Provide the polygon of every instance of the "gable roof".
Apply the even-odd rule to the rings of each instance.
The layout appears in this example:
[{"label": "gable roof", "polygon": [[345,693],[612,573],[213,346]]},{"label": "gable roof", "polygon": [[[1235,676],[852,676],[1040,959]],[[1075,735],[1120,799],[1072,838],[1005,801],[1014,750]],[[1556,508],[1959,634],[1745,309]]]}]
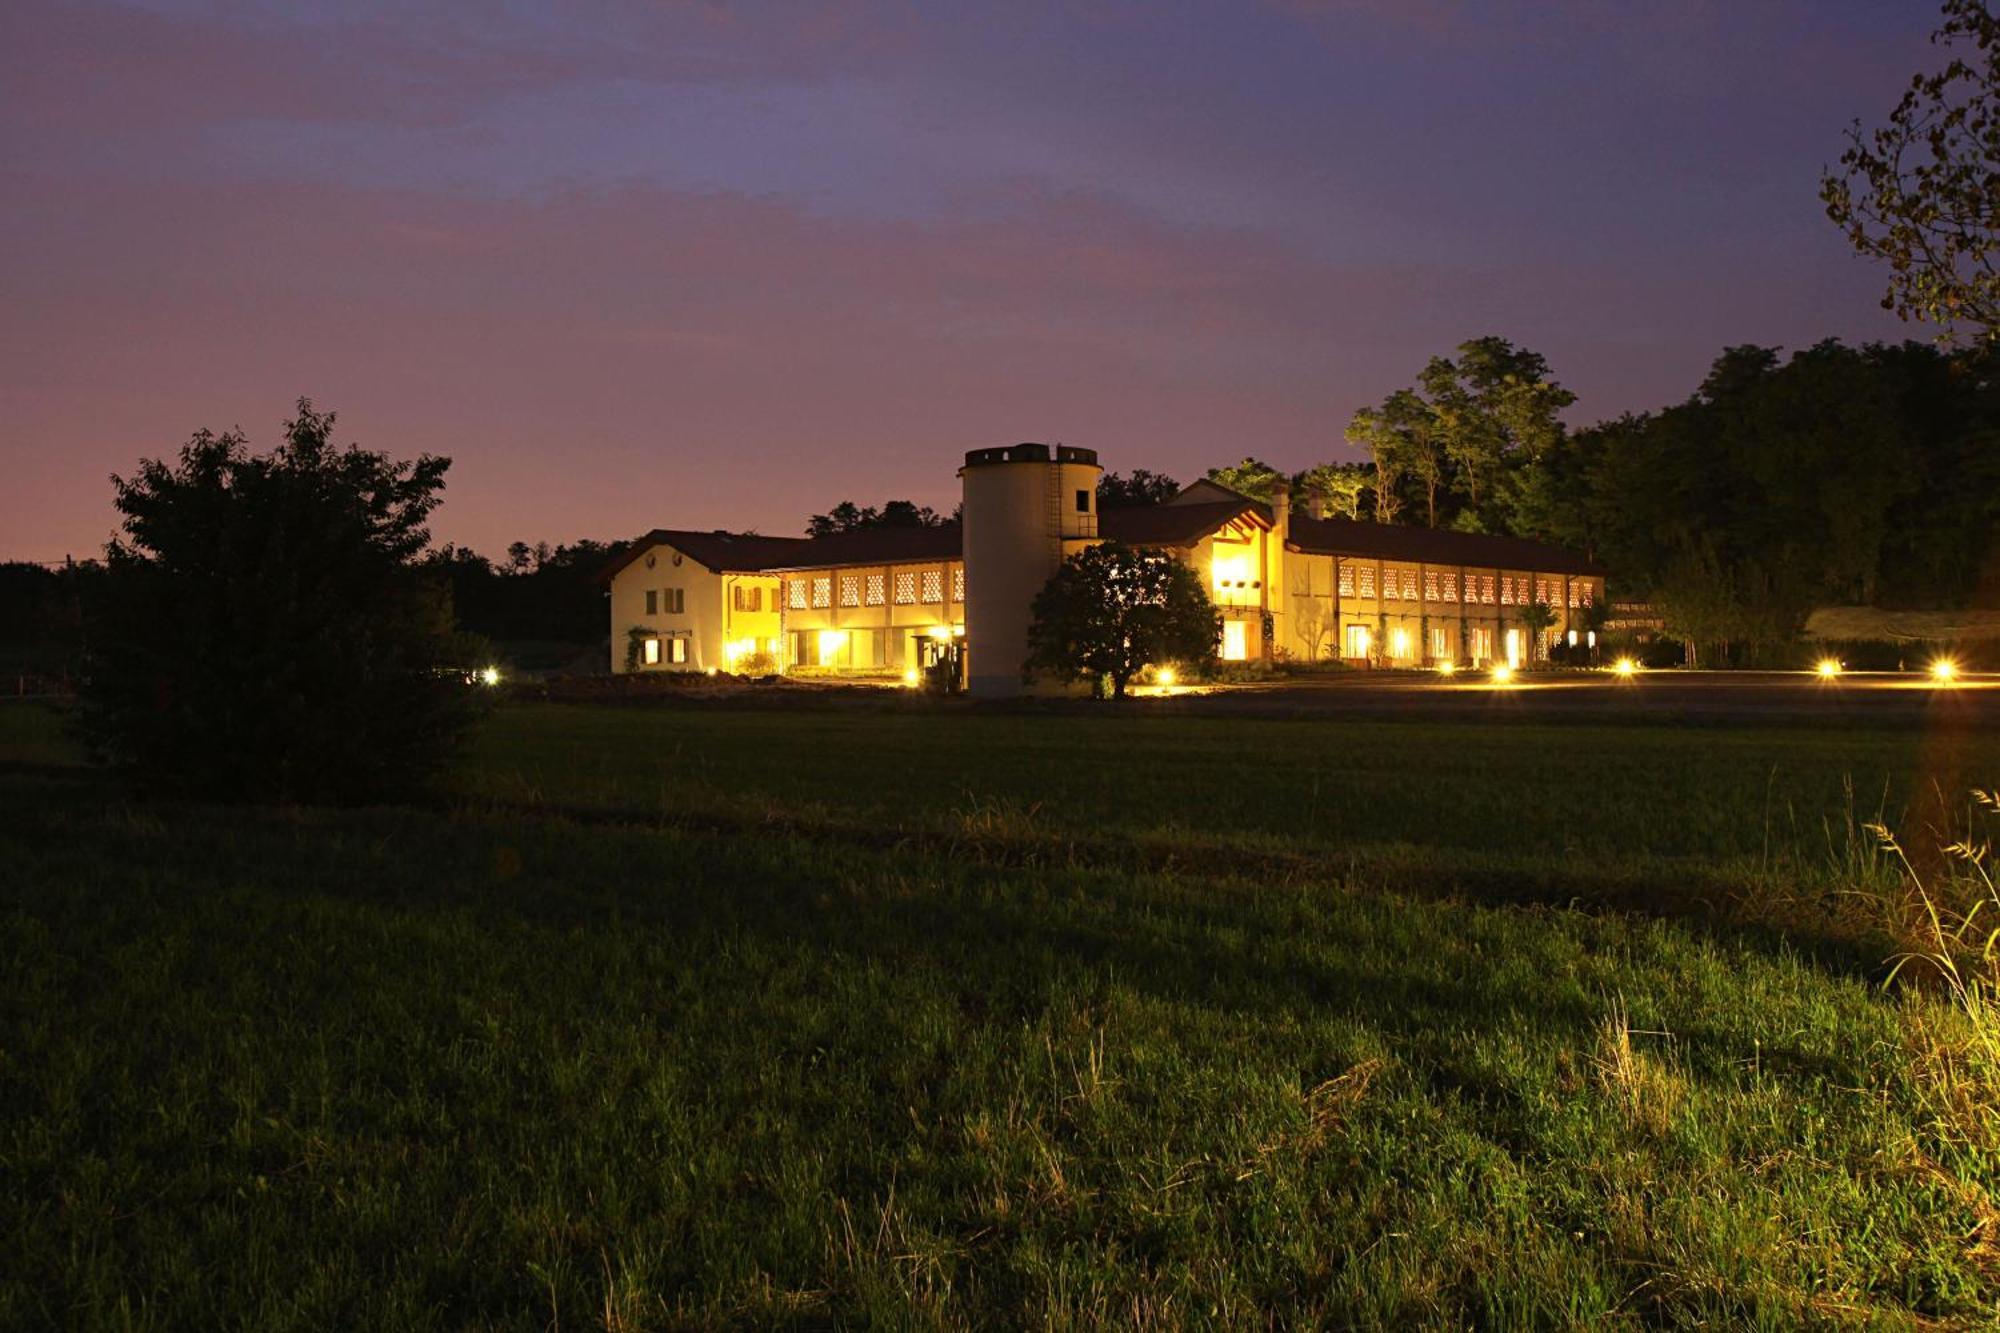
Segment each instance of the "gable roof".
[{"label": "gable roof", "polygon": [[1483,568],[1523,570],[1537,573],[1603,576],[1603,567],[1563,547],[1528,539],[1359,521],[1342,518],[1316,519],[1294,513],[1290,521],[1291,547],[1305,553],[1372,557],[1381,559]]},{"label": "gable roof", "polygon": [[960,559],[962,540],[960,524],[953,522],[931,527],[878,528],[818,538],[771,537],[718,530],[704,531],[656,529],[639,539],[597,574],[598,581],[606,583],[654,547],[666,544],[715,573],[757,573],[837,566]]},{"label": "gable roof", "polygon": [[954,521],[927,527],[882,527],[802,540],[763,568],[768,571],[907,562],[955,560],[962,558],[962,525]]},{"label": "gable roof", "polygon": [[619,556],[598,572],[597,580],[606,583],[653,548],[662,545],[670,546],[715,573],[760,571],[774,561],[783,560],[792,549],[807,544],[808,539],[733,533],[721,530],[706,531],[655,529],[635,541]]},{"label": "gable roof", "polygon": [[1135,546],[1188,547],[1240,517],[1268,530],[1271,518],[1253,501],[1239,496],[1224,500],[1183,502],[1178,500],[1162,505],[1109,509],[1099,514],[1099,536]]},{"label": "gable roof", "polygon": [[1201,478],[1187,485],[1165,503],[1172,506],[1180,506],[1212,503],[1230,500],[1238,500],[1255,503],[1254,499],[1209,478]]}]

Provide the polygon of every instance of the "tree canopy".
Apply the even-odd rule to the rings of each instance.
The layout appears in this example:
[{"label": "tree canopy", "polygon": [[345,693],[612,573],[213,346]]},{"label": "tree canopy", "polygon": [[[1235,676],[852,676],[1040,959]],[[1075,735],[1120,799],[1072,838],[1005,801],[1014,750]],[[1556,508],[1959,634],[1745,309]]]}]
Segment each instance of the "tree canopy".
[{"label": "tree canopy", "polygon": [[1246,457],[1238,463],[1209,469],[1206,475],[1207,479],[1250,498],[1266,502],[1272,499],[1275,482],[1287,479],[1286,474],[1257,458]]},{"label": "tree canopy", "polygon": [[1619,587],[1657,602],[1675,634],[1707,644],[1774,642],[1792,636],[1809,610],[1826,603],[1934,609],[1954,605],[1972,592],[2000,520],[2000,391],[1989,369],[1919,343],[1851,348],[1829,340],[1782,359],[1776,348],[1727,348],[1694,394],[1680,405],[1575,431],[1532,469],[1539,487],[1562,496],[1543,513],[1543,534],[1603,559]]},{"label": "tree canopy", "polygon": [[1170,476],[1135,467],[1128,475],[1110,471],[1101,473],[1096,488],[1098,510],[1165,504],[1180,492],[1180,484]]},{"label": "tree canopy", "polygon": [[1849,130],[1838,174],[1829,172],[1822,178],[1821,193],[1829,218],[1842,229],[1856,252],[1889,265],[1890,279],[1882,304],[1903,319],[1933,322],[1948,339],[1963,325],[1987,342],[2000,335],[2000,273],[1994,266],[2000,216],[2000,24],[1984,0],[1945,0],[1942,24],[1931,41],[1953,53],[1942,71],[1915,77],[1884,125],[1868,131],[1857,120]]},{"label": "tree canopy", "polygon": [[1164,552],[1107,542],[1080,551],[1068,557],[1034,600],[1024,674],[1044,673],[1065,680],[1110,680],[1114,697],[1124,697],[1129,682],[1144,666],[1204,662],[1214,656],[1220,623],[1199,575],[1184,562]]},{"label": "tree canopy", "polygon": [[1346,430],[1347,441],[1368,450],[1375,463],[1375,518],[1393,523],[1408,509],[1427,527],[1454,526],[1475,531],[1513,531],[1527,526],[1517,475],[1549,454],[1564,436],[1560,415],[1576,398],[1553,379],[1545,357],[1501,338],[1489,335],[1460,344],[1455,357],[1433,357],[1413,385],[1390,392],[1379,407],[1358,410]]},{"label": "tree canopy", "polygon": [[440,767],[476,708],[476,692],[466,682],[470,646],[455,634],[445,589],[419,562],[450,461],[427,455],[410,462],[331,442],[335,417],[302,398],[278,448],[256,455],[241,434],[198,431],[173,462],[146,458],[130,478],[113,478],[123,534],[108,545],[100,595],[87,610],[88,673],[79,718],[95,755],[148,785],[226,798],[354,801],[409,792]]},{"label": "tree canopy", "polygon": [[826,513],[811,516],[806,525],[807,536],[816,538],[858,531],[891,528],[914,528],[939,526],[950,520],[927,506],[920,506],[908,500],[892,499],[879,506],[860,507],[845,499]]}]

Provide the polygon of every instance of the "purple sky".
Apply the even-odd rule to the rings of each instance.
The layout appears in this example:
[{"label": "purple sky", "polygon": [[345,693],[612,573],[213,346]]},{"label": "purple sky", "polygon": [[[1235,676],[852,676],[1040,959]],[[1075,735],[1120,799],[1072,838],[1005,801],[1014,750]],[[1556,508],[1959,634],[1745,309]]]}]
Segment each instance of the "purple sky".
[{"label": "purple sky", "polygon": [[436,534],[497,555],[507,541],[629,535],[657,525],[790,531],[837,500],[902,496],[949,508],[961,450],[1033,438],[1098,447],[1107,465],[1192,475],[1250,452],[1290,468],[1346,455],[1344,422],[1461,340],[1493,332],[1542,351],[1579,398],[1578,423],[1684,399],[1723,345],[1922,336],[1878,310],[1882,274],[1848,254],[1815,197],[1848,120],[1880,121],[1913,71],[1933,62],[1930,0],[1215,0],[1011,0],[991,4],[696,0],[493,0],[67,4],[0,4],[0,559],[94,554],[114,527],[107,475],[177,448],[195,427],[240,425],[266,447],[300,393],[339,411],[343,440],[456,460]]}]

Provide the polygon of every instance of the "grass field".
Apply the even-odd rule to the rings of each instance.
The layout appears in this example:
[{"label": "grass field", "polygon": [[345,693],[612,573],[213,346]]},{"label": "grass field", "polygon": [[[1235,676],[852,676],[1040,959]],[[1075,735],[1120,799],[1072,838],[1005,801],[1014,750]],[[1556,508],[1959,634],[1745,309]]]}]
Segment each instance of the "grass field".
[{"label": "grass field", "polygon": [[[1899,811],[1920,778],[1921,737],[1890,731],[1345,723],[1079,714],[508,707],[490,720],[447,800],[431,808],[252,810],[127,801],[76,766],[50,712],[13,706],[0,723],[0,1325],[536,1328],[993,1324],[1118,1325],[1992,1327],[2000,1294],[2000,1131],[1977,1089],[1941,1103],[1933,1076],[1959,1035],[1944,1003],[1879,986],[1886,944],[1854,891],[1887,881],[1859,822]],[[1991,734],[1972,758],[2000,770]]]}]

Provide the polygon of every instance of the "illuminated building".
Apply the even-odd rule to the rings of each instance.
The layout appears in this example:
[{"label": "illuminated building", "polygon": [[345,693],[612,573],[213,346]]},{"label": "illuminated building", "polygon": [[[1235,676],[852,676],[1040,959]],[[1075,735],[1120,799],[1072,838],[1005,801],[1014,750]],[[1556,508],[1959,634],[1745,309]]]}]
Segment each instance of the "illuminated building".
[{"label": "illuminated building", "polygon": [[[961,470],[963,520],[935,527],[883,528],[819,538],[768,537],[717,531],[656,530],[639,539],[602,576],[609,585],[612,670],[733,670],[749,659],[792,673],[875,676],[895,682],[945,659],[982,695],[1016,692],[1032,598],[1065,556],[1103,539],[1170,551],[1196,568],[1224,620],[1217,653],[1227,660],[1342,659],[1368,666],[1528,665],[1576,630],[1587,633],[1590,611],[1604,602],[1603,570],[1569,551],[1528,540],[1327,518],[1316,496],[1296,514],[1284,488],[1265,504],[1208,481],[1194,483],[1164,505],[1096,510],[1097,455],[1086,448],[1027,444],[970,451]],[[1535,636],[1520,621],[1530,602],[1551,607],[1555,622]]]}]

